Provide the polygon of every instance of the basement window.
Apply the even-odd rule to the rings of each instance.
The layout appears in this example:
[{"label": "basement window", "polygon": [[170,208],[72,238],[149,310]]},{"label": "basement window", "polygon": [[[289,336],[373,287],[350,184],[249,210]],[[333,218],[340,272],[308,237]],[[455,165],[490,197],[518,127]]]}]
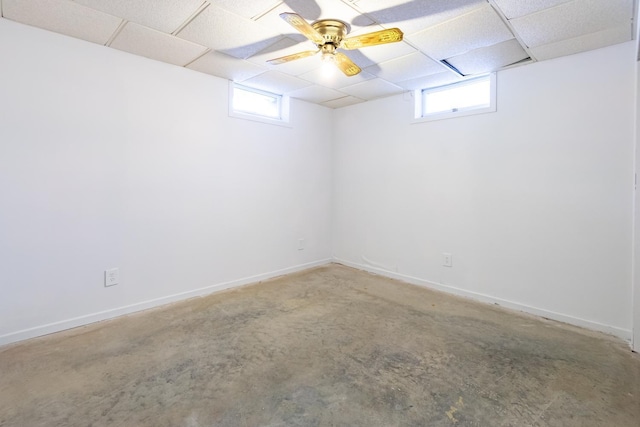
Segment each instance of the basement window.
[{"label": "basement window", "polygon": [[240,118],[268,123],[284,125],[288,124],[289,120],[289,102],[288,97],[230,82],[229,101],[230,99],[230,116]]},{"label": "basement window", "polygon": [[416,105],[414,118],[416,122],[449,118],[496,111],[496,80],[495,73],[486,76],[444,86],[419,90],[415,92]]}]

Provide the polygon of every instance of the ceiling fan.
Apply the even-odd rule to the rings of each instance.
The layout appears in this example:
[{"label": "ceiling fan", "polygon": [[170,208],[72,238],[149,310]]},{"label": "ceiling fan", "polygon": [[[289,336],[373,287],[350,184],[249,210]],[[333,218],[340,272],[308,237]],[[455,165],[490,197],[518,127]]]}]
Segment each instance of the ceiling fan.
[{"label": "ceiling fan", "polygon": [[267,62],[275,65],[315,55],[320,52],[323,60],[332,62],[347,76],[355,76],[362,71],[349,57],[342,53],[336,49],[352,50],[370,46],[403,41],[403,32],[398,27],[345,38],[350,30],[350,25],[343,21],[335,19],[326,19],[318,20],[310,24],[299,15],[295,13],[281,13],[279,16],[314,43],[318,49],[301,52],[269,60]]}]

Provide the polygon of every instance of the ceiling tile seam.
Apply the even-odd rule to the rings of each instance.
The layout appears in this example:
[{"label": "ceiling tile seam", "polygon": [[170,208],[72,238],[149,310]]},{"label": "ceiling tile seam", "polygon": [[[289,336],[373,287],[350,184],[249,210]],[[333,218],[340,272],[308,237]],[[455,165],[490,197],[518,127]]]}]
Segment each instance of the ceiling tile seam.
[{"label": "ceiling tile seam", "polygon": [[210,6],[210,2],[204,1],[189,17],[172,32],[170,34],[175,36],[194,20],[197,16]]},{"label": "ceiling tile seam", "polygon": [[340,2],[347,6],[357,13],[363,15],[364,15],[368,18],[375,24],[380,25],[377,21],[378,20],[373,19],[365,13],[364,13],[356,7],[353,3],[354,2],[349,2],[342,0],[340,0]]},{"label": "ceiling tile seam", "polygon": [[343,88],[338,89],[332,89],[344,96],[340,96],[336,98],[334,98],[323,102],[328,102],[333,101],[344,98],[350,96],[349,94],[341,90]]},{"label": "ceiling tile seam", "polygon": [[346,95],[344,96],[332,99],[325,101],[321,102],[323,103],[326,103],[336,101],[342,99],[348,98],[349,95]]},{"label": "ceiling tile seam", "polygon": [[537,61],[537,60],[531,51],[530,47],[522,40],[520,36],[512,25],[510,21],[503,12],[500,8],[495,2],[495,0],[487,0],[491,6],[503,22],[514,36],[520,45],[528,55],[533,61]]},{"label": "ceiling tile seam", "polygon": [[[406,91],[403,87],[399,86],[396,82],[380,77],[377,76],[376,78],[390,84],[391,85],[397,87],[401,89],[401,93],[403,93]],[[362,83],[364,83],[363,81]]]},{"label": "ceiling tile seam", "polygon": [[284,2],[282,1],[269,8],[263,12],[259,13],[252,17],[250,19],[254,21],[258,21],[258,20],[284,4]]},{"label": "ceiling tile seam", "polygon": [[197,45],[205,48],[202,54],[198,54],[192,59],[187,61],[187,62],[182,65],[174,64],[184,68],[188,67],[186,66],[192,63],[196,60],[201,57],[209,51],[210,49],[204,46],[200,45]]},{"label": "ceiling tile seam", "polygon": [[[441,63],[441,60],[434,58],[415,46],[409,41],[405,39],[402,40],[413,48],[416,52],[414,52],[387,60],[373,65],[382,65],[414,54],[417,52],[423,55],[434,62],[442,67],[445,71],[451,72],[452,70],[446,65]],[[458,74],[454,72],[454,74]]]},{"label": "ceiling tile seam", "polygon": [[108,47],[110,47],[113,42],[122,31],[126,25],[129,21],[122,19],[121,22],[107,41],[104,45]]},{"label": "ceiling tile seam", "polygon": [[[518,19],[526,17],[532,16],[546,12],[557,8],[568,7],[571,3],[576,4],[578,0],[571,0],[566,2],[557,4],[552,6],[534,11],[520,16],[514,17],[511,19]],[[493,0],[489,0],[487,1],[491,1]]]},{"label": "ceiling tile seam", "polygon": [[394,28],[389,26],[384,23],[380,23],[378,20],[371,16],[368,12],[361,9],[353,2],[349,2],[344,0],[338,0],[342,3],[350,8],[358,14],[365,17],[373,23],[364,27],[359,31],[366,31],[366,27],[371,26],[378,26],[384,29]]},{"label": "ceiling tile seam", "polygon": [[461,77],[467,77],[469,76],[464,74],[454,66],[447,61],[447,59],[444,59],[440,61],[440,62],[452,71],[457,74]]},{"label": "ceiling tile seam", "polygon": [[498,73],[497,72],[516,67],[530,63],[537,62],[535,61],[534,61],[530,58],[527,58],[520,60],[510,64],[505,65],[494,71],[494,72]]},{"label": "ceiling tile seam", "polygon": [[213,50],[210,48],[206,48],[204,51],[204,52],[199,55],[198,55],[193,59],[185,64],[183,67],[187,67],[207,54]]}]

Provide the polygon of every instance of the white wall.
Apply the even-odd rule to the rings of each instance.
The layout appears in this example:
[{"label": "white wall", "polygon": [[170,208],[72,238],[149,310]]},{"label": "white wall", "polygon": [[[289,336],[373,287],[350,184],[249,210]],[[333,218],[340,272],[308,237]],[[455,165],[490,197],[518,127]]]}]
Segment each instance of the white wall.
[{"label": "white wall", "polygon": [[[419,283],[631,338],[632,319],[631,294],[632,189],[635,112],[635,52],[633,42],[498,73],[498,113],[410,125],[412,101],[408,96],[397,96],[333,111],[293,100],[291,129],[227,117],[227,81],[0,19],[0,345],[325,262],[331,256],[331,218],[333,214],[334,257],[341,262]],[[103,288],[103,270],[112,267],[121,268],[122,285]],[[441,267],[441,252],[453,253],[453,268]],[[334,121],[332,153],[324,123]],[[297,251],[297,238],[305,238],[306,250]]]},{"label": "white wall", "polygon": [[[342,109],[335,122],[334,161],[334,257],[343,263],[487,301],[631,338],[632,319],[631,286],[632,212],[635,91],[634,43],[630,42],[608,48],[506,70],[498,74],[498,112],[419,124],[409,124],[413,101],[407,94]],[[453,253],[453,267],[442,267],[442,252]]]},{"label": "white wall", "polygon": [[[634,271],[633,284],[634,288],[633,295],[634,312],[633,329],[633,348],[636,352],[640,352],[640,199],[638,198],[637,183],[634,202],[634,235],[635,239],[634,248]],[[635,35],[636,57],[637,61],[635,62],[636,70],[636,85],[635,89],[636,95],[636,109],[635,113],[636,123],[635,171],[637,180],[639,172],[638,168],[640,164],[640,119],[638,115],[640,112],[640,27],[637,22],[640,22],[640,9],[636,7]]]},{"label": "white wall", "polygon": [[[307,103],[292,101],[292,128],[264,124],[227,117],[228,86],[225,80],[0,19],[0,308],[0,344],[31,337],[241,283],[245,283],[325,262],[330,258],[331,150],[324,124],[331,121],[332,110]],[[122,284],[109,288],[103,288],[103,271],[112,267],[120,267]],[[305,238],[306,249],[298,251],[298,238]]]},{"label": "white wall", "polygon": [[[633,326],[633,341],[632,339],[633,348],[636,352],[640,352],[640,200],[638,197],[637,183],[636,188],[634,204],[634,253],[633,302],[634,307],[633,310],[634,315]],[[638,179],[640,160],[640,121],[637,116],[640,111],[640,61],[636,61],[636,71],[637,75],[636,82],[636,91],[637,95],[636,102],[636,136],[635,159],[635,166],[636,180]],[[638,57],[640,60],[640,51]]]}]

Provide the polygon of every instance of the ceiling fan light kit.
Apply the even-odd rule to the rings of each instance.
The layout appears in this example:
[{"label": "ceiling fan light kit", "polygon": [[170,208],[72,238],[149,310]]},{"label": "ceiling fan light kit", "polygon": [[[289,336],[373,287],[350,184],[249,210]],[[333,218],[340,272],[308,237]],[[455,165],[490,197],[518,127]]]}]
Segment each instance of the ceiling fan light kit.
[{"label": "ceiling fan light kit", "polygon": [[338,49],[351,50],[371,46],[402,41],[403,37],[402,31],[397,28],[387,29],[356,36],[345,38],[350,30],[350,25],[343,21],[335,19],[324,19],[316,21],[310,24],[299,15],[295,13],[283,13],[278,15],[315,44],[318,50],[313,51],[305,51],[269,60],[267,62],[275,65],[284,63],[314,55],[320,52],[324,61],[331,61],[347,76],[354,76],[362,71],[346,54],[337,51]]}]

